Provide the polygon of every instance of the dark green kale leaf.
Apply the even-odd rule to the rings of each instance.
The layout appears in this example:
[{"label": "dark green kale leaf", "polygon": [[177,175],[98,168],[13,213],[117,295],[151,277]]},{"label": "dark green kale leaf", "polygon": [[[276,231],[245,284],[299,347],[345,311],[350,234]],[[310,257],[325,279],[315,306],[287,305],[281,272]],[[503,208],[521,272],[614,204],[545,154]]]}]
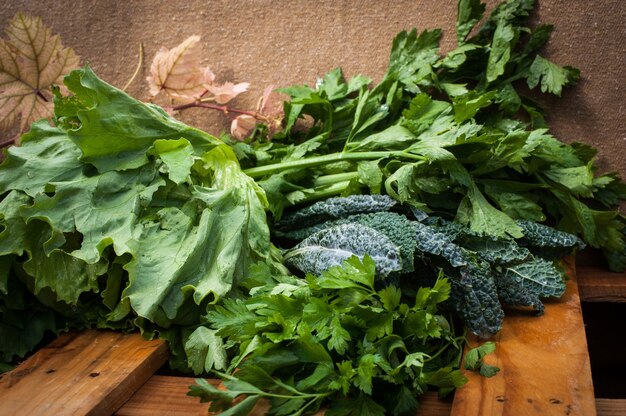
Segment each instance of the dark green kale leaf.
[{"label": "dark green kale leaf", "polygon": [[289,230],[297,228],[302,228],[306,226],[322,223],[328,220],[346,217],[350,215],[363,213],[384,211],[391,210],[398,202],[386,195],[353,195],[345,198],[331,198],[317,202],[307,207],[284,215],[281,220],[275,227],[280,230]]},{"label": "dark green kale leaf", "polygon": [[470,331],[482,338],[489,338],[501,329],[504,313],[501,307],[493,274],[487,262],[476,262],[459,268],[457,272],[458,276],[451,278],[452,287],[451,302],[453,307],[461,317]]},{"label": "dark green kale leaf", "polygon": [[521,245],[527,247],[541,257],[553,259],[560,258],[570,254],[575,250],[581,250],[585,247],[585,243],[575,235],[557,230],[551,227],[531,221],[520,220],[516,223],[523,229],[524,237],[517,242]]},{"label": "dark green kale leaf", "polygon": [[540,299],[550,297],[561,297],[564,293],[566,287],[562,268],[555,266],[552,261],[537,258],[526,262],[496,269],[495,280],[498,295],[502,302],[510,305],[531,306],[540,316],[544,311],[544,305]]},{"label": "dark green kale leaf", "polygon": [[391,240],[383,234],[372,228],[356,223],[348,223],[324,229],[306,238],[297,245],[284,253],[284,261],[286,265],[306,273],[319,274],[331,267],[339,265],[349,258],[355,255],[362,257],[367,254],[376,261],[377,273],[384,278],[392,272],[401,270],[402,266],[400,248]]},{"label": "dark green kale leaf", "polygon": [[335,220],[328,221],[308,227],[296,229],[284,232],[276,231],[276,236],[287,238],[291,240],[300,241],[322,230],[340,225],[353,223],[362,225],[373,229],[381,233],[390,239],[400,250],[402,266],[402,273],[410,272],[414,270],[413,261],[417,244],[413,227],[412,222],[403,215],[393,212],[382,211],[373,213],[352,215]]}]

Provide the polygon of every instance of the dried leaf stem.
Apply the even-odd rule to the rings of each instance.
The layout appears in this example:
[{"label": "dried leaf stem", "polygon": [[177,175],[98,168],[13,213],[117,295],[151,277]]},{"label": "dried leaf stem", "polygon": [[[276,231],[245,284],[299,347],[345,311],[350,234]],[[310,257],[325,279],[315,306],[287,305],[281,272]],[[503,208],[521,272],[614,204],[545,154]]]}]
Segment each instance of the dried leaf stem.
[{"label": "dried leaf stem", "polygon": [[136,78],[140,71],[143,63],[143,45],[140,41],[139,46],[139,58],[137,66],[133,74],[129,80],[124,86],[121,91],[126,91],[127,89],[130,85]]}]

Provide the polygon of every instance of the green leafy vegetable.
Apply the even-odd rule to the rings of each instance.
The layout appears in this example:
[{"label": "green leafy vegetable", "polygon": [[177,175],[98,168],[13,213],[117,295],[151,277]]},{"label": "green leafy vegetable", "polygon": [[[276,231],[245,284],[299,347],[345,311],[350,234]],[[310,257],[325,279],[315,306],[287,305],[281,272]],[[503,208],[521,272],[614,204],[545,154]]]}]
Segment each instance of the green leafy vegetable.
[{"label": "green leafy vegetable", "polygon": [[[391,286],[378,290],[374,287],[375,265],[370,257],[365,256],[362,261],[353,256],[341,266],[332,267],[318,276],[306,275],[308,285],[293,293],[276,293],[278,281],[264,283],[252,296],[228,303],[207,314],[207,319],[217,334],[225,337],[233,361],[238,363],[236,372],[216,374],[222,378],[225,390],[217,389],[201,379],[189,394],[212,402],[211,411],[223,410],[225,414],[244,414],[249,408],[243,405],[246,401],[255,402],[262,397],[269,400],[272,413],[293,415],[314,412],[327,405],[331,414],[402,414],[414,412],[419,404],[415,398],[430,386],[444,390],[462,385],[466,381],[457,368],[460,346],[444,316],[437,314],[437,306],[448,298],[450,287],[446,279],[438,279],[433,288],[422,287],[412,302],[403,302],[399,288]],[[386,400],[390,395],[403,401]]]},{"label": "green leafy vegetable", "polygon": [[483,377],[493,377],[500,369],[497,367],[484,363],[483,359],[485,355],[495,352],[496,346],[494,342],[486,342],[475,348],[470,349],[465,355],[465,368],[474,371],[478,371]]},{"label": "green leafy vegetable", "polygon": [[[613,270],[626,268],[626,221],[617,208],[626,197],[626,186],[615,173],[596,175],[595,150],[584,144],[564,144],[549,134],[543,111],[523,93],[528,87],[556,95],[578,80],[578,70],[548,61],[537,53],[547,41],[553,26],[527,27],[525,22],[535,3],[531,0],[507,0],[483,20],[485,6],[476,0],[458,1],[457,46],[444,57],[438,53],[441,30],[401,32],[393,41],[387,73],[376,86],[363,75],[347,80],[337,68],[311,86],[293,86],[281,90],[292,98],[284,104],[284,129],[259,123],[252,138],[244,142],[223,141],[176,121],[158,106],[142,103],[100,80],[88,67],[72,72],[65,81],[71,96],[55,90],[55,125],[36,121],[17,147],[10,148],[0,168],[0,361],[13,363],[34,348],[50,333],[83,327],[141,330],[146,338],[159,336],[169,342],[173,368],[222,377],[225,391],[202,381],[190,393],[212,402],[211,410],[246,415],[262,397],[269,400],[273,414],[298,415],[329,407],[328,414],[412,414],[418,405],[416,397],[430,387],[445,395],[466,381],[458,369],[464,338],[453,331],[447,314],[456,313],[470,331],[486,338],[499,330],[504,316],[502,303],[543,313],[543,298],[560,296],[564,290],[563,272],[555,259],[588,245],[602,249]],[[488,376],[498,371],[481,360],[494,347],[488,343],[468,353],[467,366]],[[285,264],[305,275],[304,280],[291,274]]]},{"label": "green leafy vegetable", "polygon": [[[88,67],[72,73],[65,81],[73,96],[56,98],[58,128],[39,121],[22,140],[22,146],[10,149],[2,166],[0,254],[7,265],[8,282],[26,280],[36,297],[68,317],[77,317],[64,304],[79,308],[89,299],[109,309],[110,315],[100,310],[95,325],[102,327],[118,326],[137,317],[135,324],[147,330],[152,324],[168,329],[173,323],[199,324],[200,315],[207,302],[228,294],[253,262],[270,258],[269,232],[265,211],[267,204],[263,191],[252,179],[242,173],[233,151],[219,140],[172,119],[155,106],[143,104],[97,78]],[[54,324],[54,315],[49,315],[47,324],[33,317],[33,325],[25,335],[33,339],[27,345],[32,348],[47,329],[56,332],[65,326]],[[29,348],[5,346],[4,357],[23,356]],[[86,322],[84,318],[71,321],[80,328]],[[9,319],[12,308],[2,313],[3,319]]]},{"label": "green leafy vegetable", "polygon": [[284,260],[286,265],[299,269],[306,273],[318,274],[332,266],[337,266],[354,255],[363,256],[367,254],[375,260],[377,267],[377,273],[384,277],[395,271],[399,271],[402,267],[400,249],[388,238],[374,229],[357,223],[350,223],[327,228],[306,238],[296,246],[285,253]]},{"label": "green leafy vegetable", "polygon": [[[340,219],[325,220],[326,217],[310,218],[309,224],[317,220],[317,224],[277,234],[301,242],[285,252],[285,264],[304,273],[319,273],[354,255],[361,257],[366,253],[377,260],[377,265],[382,269],[392,255],[395,262],[391,282],[409,282],[415,269],[420,275],[434,276],[441,268],[450,279],[452,290],[450,304],[462,318],[469,330],[482,337],[489,337],[500,329],[504,315],[500,302],[511,305],[530,306],[540,315],[544,309],[541,299],[561,296],[565,289],[563,270],[552,261],[585,246],[576,236],[525,220],[516,222],[524,232],[523,238],[515,240],[486,236],[467,227],[413,210],[404,214],[386,211],[386,206],[382,211],[348,216]],[[350,204],[354,197],[335,197],[325,201],[324,207],[338,207],[338,213]],[[391,273],[378,270],[379,275],[386,277]],[[303,215],[296,211],[289,215],[296,217]],[[372,201],[371,210],[375,210],[378,205]],[[409,216],[418,217],[420,221],[410,220]],[[301,212],[310,212],[311,208],[303,208]]]}]

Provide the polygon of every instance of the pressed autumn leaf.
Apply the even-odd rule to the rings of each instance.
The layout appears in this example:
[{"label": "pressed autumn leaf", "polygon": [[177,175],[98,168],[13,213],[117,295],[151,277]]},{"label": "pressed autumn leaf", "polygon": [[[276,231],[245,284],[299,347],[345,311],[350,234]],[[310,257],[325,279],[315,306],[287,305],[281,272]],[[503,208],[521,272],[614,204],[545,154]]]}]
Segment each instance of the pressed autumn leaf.
[{"label": "pressed autumn leaf", "polygon": [[40,18],[33,17],[18,13],[9,23],[5,31],[7,39],[0,39],[0,129],[10,128],[19,118],[22,131],[33,122],[42,118],[50,117],[53,113],[51,85],[62,85],[63,77],[79,65],[79,58],[72,49],[63,47],[60,37],[52,34],[49,28],[45,26]]},{"label": "pressed autumn leaf", "polygon": [[173,99],[184,102],[189,102],[196,99],[213,83],[215,76],[209,68],[201,66],[198,44],[200,37],[195,35],[190,37],[174,48],[169,50],[163,46],[156,54],[150,69],[150,74],[147,78],[151,95],[155,96],[163,91]]}]

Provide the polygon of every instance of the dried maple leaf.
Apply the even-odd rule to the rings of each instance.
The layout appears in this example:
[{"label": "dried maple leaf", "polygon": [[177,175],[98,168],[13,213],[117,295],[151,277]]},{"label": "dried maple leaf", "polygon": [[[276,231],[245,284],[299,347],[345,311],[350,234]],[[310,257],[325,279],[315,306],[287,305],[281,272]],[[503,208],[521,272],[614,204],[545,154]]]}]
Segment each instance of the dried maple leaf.
[{"label": "dried maple leaf", "polygon": [[208,67],[201,67],[200,62],[198,44],[200,36],[190,36],[178,46],[169,50],[163,47],[158,51],[151,65],[150,74],[147,78],[151,95],[155,96],[162,91],[175,100],[183,102],[190,102],[197,99],[216,78]]},{"label": "dried maple leaf", "polygon": [[227,82],[221,85],[211,85],[207,86],[208,91],[213,94],[213,98],[215,102],[222,105],[227,103],[241,93],[247,91],[250,84],[246,82],[242,83],[234,84],[230,82]]},{"label": "dried maple leaf", "polygon": [[5,31],[8,39],[0,39],[0,129],[5,129],[10,127],[20,118],[20,131],[38,119],[49,117],[53,114],[53,109],[51,85],[62,85],[63,77],[79,65],[79,59],[71,48],[64,48],[58,35],[52,35],[50,29],[43,24],[40,18],[32,17],[18,13],[10,22]]}]

